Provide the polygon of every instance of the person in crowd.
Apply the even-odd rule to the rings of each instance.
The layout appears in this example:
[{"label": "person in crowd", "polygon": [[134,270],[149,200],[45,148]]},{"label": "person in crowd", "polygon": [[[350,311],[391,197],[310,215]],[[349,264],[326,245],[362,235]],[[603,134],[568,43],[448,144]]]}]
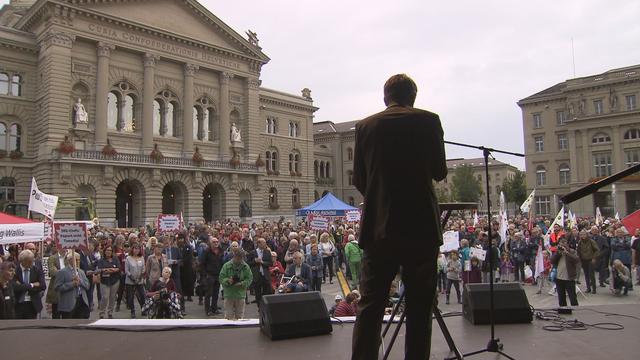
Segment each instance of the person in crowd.
[{"label": "person in crowd", "polygon": [[555,254],[557,250],[557,246],[559,242],[560,238],[565,237],[565,233],[562,228],[559,224],[555,224],[553,228],[553,232],[550,235],[549,244],[549,250],[553,253],[551,254]]},{"label": "person in crowd", "polygon": [[272,293],[276,291],[280,283],[280,281],[285,272],[284,268],[281,263],[277,259],[277,253],[274,251],[271,252],[273,263],[269,270]]},{"label": "person in crowd", "polygon": [[634,235],[631,240],[632,242],[632,266],[636,271],[636,285],[640,285],[640,228],[637,228]]},{"label": "person in crowd", "polygon": [[605,287],[609,282],[609,270],[610,248],[610,239],[602,235],[598,226],[594,225],[590,229],[590,235],[593,240],[597,243],[599,249],[597,258],[595,266],[596,271],[598,271],[598,281],[600,287]]},{"label": "person in crowd", "polygon": [[[64,258],[67,250],[60,250],[60,252],[56,246],[51,246],[51,254],[47,261],[50,280],[49,284],[55,284],[56,278],[58,271],[64,268]],[[47,304],[50,304],[51,308],[52,319],[61,319],[61,315],[58,310],[58,293],[53,286],[49,286],[46,292],[45,300]]]},{"label": "person in crowd", "polygon": [[334,269],[334,259],[336,255],[336,248],[334,244],[330,239],[329,233],[325,232],[320,235],[319,250],[322,257],[323,269],[323,276],[322,283],[326,283],[326,278],[329,274],[329,283],[333,285]]},{"label": "person in crowd", "polygon": [[612,274],[613,282],[612,286],[613,288],[614,294],[619,295],[621,294],[627,296],[632,283],[630,270],[617,258],[613,263],[612,270]]},{"label": "person in crowd", "polygon": [[177,291],[176,285],[171,275],[172,273],[171,267],[167,266],[163,268],[161,277],[152,284],[150,289],[146,294],[146,300],[142,312],[147,314],[153,318],[171,318],[178,319],[183,317],[183,315],[180,303],[180,295]]},{"label": "person in crowd", "polygon": [[125,260],[125,281],[127,297],[127,303],[130,310],[132,319],[136,318],[135,306],[134,301],[134,296],[137,298],[141,309],[144,305],[144,290],[145,264],[142,252],[141,245],[138,243],[134,243],[131,248],[131,254]]},{"label": "person in crowd", "polygon": [[447,278],[446,295],[446,304],[450,304],[450,294],[452,285],[455,289],[459,305],[462,303],[460,287],[459,283],[460,283],[462,269],[460,260],[458,256],[458,252],[454,250],[450,252],[449,257],[446,268],[447,272],[446,274]]},{"label": "person in crowd", "polygon": [[360,274],[363,251],[360,247],[357,240],[353,234],[350,234],[348,238],[349,242],[345,247],[345,257],[348,263],[351,274],[351,286],[353,290],[359,287]]},{"label": "person in crowd", "polygon": [[437,289],[438,293],[445,294],[446,292],[446,283],[447,285],[446,276],[446,271],[448,260],[446,255],[442,253],[439,253],[437,261]]},{"label": "person in crowd", "polygon": [[180,233],[177,238],[177,245],[181,254],[182,262],[180,266],[180,275],[181,277],[180,282],[182,286],[182,296],[185,301],[191,302],[194,294],[195,277],[194,266],[194,254],[195,250],[190,241],[186,240],[184,234]]},{"label": "person in crowd", "polygon": [[46,290],[46,283],[43,271],[34,265],[34,254],[29,250],[22,250],[19,254],[17,258],[19,265],[16,266],[14,280],[14,292],[16,301],[15,310],[15,319],[36,319],[43,307],[41,294]]},{"label": "person in crowd", "polygon": [[317,243],[311,245],[310,252],[306,255],[305,262],[311,267],[311,282],[310,291],[321,291],[321,286],[323,275],[323,268],[322,257],[319,253]]},{"label": "person in crowd", "polygon": [[73,252],[68,252],[65,258],[65,268],[59,271],[56,277],[55,289],[58,293],[58,311],[60,312],[62,319],[88,319],[90,315],[89,303],[87,295],[90,285],[85,273],[80,267],[80,254]]},{"label": "person in crowd", "polygon": [[259,237],[256,241],[256,248],[247,255],[247,262],[251,269],[252,269],[253,283],[255,291],[255,301],[260,307],[262,296],[272,294],[271,285],[271,277],[268,269],[273,265],[273,259],[270,251],[267,247],[266,239]]},{"label": "person in crowd", "polygon": [[338,294],[337,294],[334,299],[334,302],[329,310],[329,315],[332,317],[334,317],[335,311],[337,307],[337,306],[343,299],[342,295]]},{"label": "person in crowd", "polygon": [[578,302],[576,292],[576,282],[577,270],[580,259],[577,254],[576,250],[570,248],[565,237],[561,237],[558,242],[556,249],[556,253],[551,257],[551,264],[557,268],[557,273],[555,282],[557,288],[559,307],[567,307],[566,295],[568,294],[570,302],[572,306],[578,306]]},{"label": "person in crowd", "polygon": [[255,249],[255,245],[252,238],[251,238],[249,229],[245,227],[245,228],[242,229],[242,236],[239,242],[240,247],[244,250],[245,254],[249,253]]},{"label": "person in crowd", "polygon": [[115,238],[115,242],[114,251],[115,255],[118,259],[121,267],[119,284],[116,301],[116,306],[115,311],[118,312],[120,311],[120,306],[123,299],[125,300],[125,304],[128,306],[126,299],[125,292],[125,281],[126,277],[124,269],[125,264],[124,262],[126,257],[129,256],[130,245],[124,242],[125,238],[123,234],[118,234]]},{"label": "person in crowd", "polygon": [[471,283],[469,284],[477,283],[481,283],[482,279],[480,278],[482,277],[481,270],[481,265],[480,260],[476,257],[475,256],[471,258],[470,263],[471,264],[470,271],[468,271],[468,277],[466,283]]},{"label": "person in crowd", "polygon": [[118,257],[114,255],[114,250],[112,246],[106,246],[103,251],[103,256],[98,262],[96,267],[100,276],[100,280],[102,295],[99,305],[99,316],[102,320],[107,315],[109,319],[113,318],[113,312],[119,286],[121,267]]},{"label": "person in crowd", "polygon": [[[223,251],[220,247],[220,243],[219,239],[209,235],[209,248],[201,256],[198,261],[200,268],[200,270],[204,277],[204,282],[206,287],[204,301],[205,299],[204,311],[207,316],[211,316],[219,314],[218,300],[221,283],[219,279],[221,270],[225,261]],[[233,242],[231,248],[233,252],[237,252],[239,247],[237,242]]]},{"label": "person in crowd", "polygon": [[550,252],[547,250],[543,250],[543,268],[542,266],[543,271],[539,275],[538,280],[538,290],[535,294],[541,294],[544,289],[546,284],[550,281],[549,278],[552,266],[550,260]]},{"label": "person in crowd", "polygon": [[[79,250],[78,253],[80,256],[80,267],[85,273],[90,283],[90,287],[87,291],[87,296],[89,304],[90,313],[94,308],[93,298],[94,300],[94,293],[96,290],[96,285],[93,281],[93,277],[97,260],[95,259],[94,254],[95,244],[92,240],[88,242],[88,247],[84,247]],[[98,289],[98,293],[100,296],[100,292]]]},{"label": "person in crowd", "polygon": [[512,276],[514,269],[513,263],[509,253],[503,252],[501,255],[500,266],[499,264],[500,270],[500,278],[501,282],[508,282],[512,281]]},{"label": "person in crowd", "polygon": [[[625,230],[623,228],[619,228],[615,230],[615,237],[612,238],[610,243],[611,249],[611,265],[615,260],[619,260],[623,265],[629,269],[631,269],[632,260],[631,243],[631,239],[625,234]],[[628,290],[632,290],[632,286]]]},{"label": "person in crowd", "polygon": [[470,255],[469,240],[462,238],[460,242],[459,256],[462,267],[462,274],[461,279],[463,284],[468,282],[468,278],[470,269],[470,260],[471,256]]},{"label": "person in crowd", "polygon": [[356,293],[350,292],[346,297],[346,298],[338,303],[334,312],[334,317],[339,317],[356,316],[357,312],[357,307],[358,297]]},{"label": "person in crowd", "polygon": [[293,233],[289,235],[292,239],[289,242],[289,246],[284,256],[284,261],[285,269],[288,269],[287,270],[293,265],[294,261],[294,255],[295,253],[300,251],[298,242],[295,238],[297,235]]},{"label": "person in crowd", "polygon": [[182,255],[180,249],[176,246],[175,241],[170,235],[164,235],[163,244],[165,245],[163,250],[167,258],[167,261],[172,270],[171,276],[174,281],[176,285],[177,291],[180,294],[182,294],[182,289],[180,280],[181,276],[180,268],[183,262]]},{"label": "person in crowd", "polygon": [[591,292],[592,294],[596,294],[596,285],[594,268],[599,254],[599,247],[595,240],[591,239],[588,232],[582,229],[579,233],[579,238],[577,246],[577,252],[580,258],[581,264],[585,279],[587,293]]},{"label": "person in crowd", "polygon": [[163,254],[163,244],[156,241],[156,245],[153,246],[152,250],[152,254],[147,257],[145,261],[145,274],[147,278],[148,282],[148,289],[160,278],[162,273],[162,269],[168,266],[168,262],[165,254]]},{"label": "person in crowd", "polygon": [[[489,254],[489,243],[487,233],[482,233],[481,238],[483,241],[483,248],[487,253],[486,258],[482,265],[482,283],[489,283],[491,275],[496,280],[501,265],[500,262],[501,257],[500,252],[497,246],[497,240],[491,240],[491,254]],[[491,269],[489,256],[493,257],[493,269]]]},{"label": "person in crowd", "polygon": [[[156,237],[154,236],[149,237],[149,238],[144,250],[144,256],[147,260],[150,255],[154,254],[154,250],[157,245],[158,245],[158,241]],[[158,272],[161,273],[161,272],[162,271]]]},{"label": "person in crowd", "polygon": [[237,241],[233,241],[229,244],[231,245],[224,251],[223,259],[223,263],[225,263],[229,261],[233,258],[234,249],[239,249],[240,247],[239,243]]},{"label": "person in crowd", "polygon": [[0,262],[0,320],[10,320],[15,318],[15,309],[16,301],[14,289],[15,264],[10,261]]},{"label": "person in crowd", "polygon": [[524,270],[525,262],[525,258],[528,250],[528,246],[524,240],[523,232],[515,232],[514,239],[510,242],[509,247],[510,259],[513,266],[514,280],[517,282],[525,282],[525,274]]},{"label": "person in crowd", "polygon": [[299,251],[293,254],[293,261],[292,265],[288,267],[285,271],[285,276],[293,279],[287,286],[286,292],[304,292],[308,291],[312,281],[312,271],[309,265],[303,262],[304,257],[303,253]]},{"label": "person in crowd", "polygon": [[225,298],[224,302],[225,318],[228,320],[236,320],[244,318],[244,312],[246,291],[251,283],[253,278],[250,267],[244,260],[245,254],[242,249],[237,249],[233,251],[233,259],[223,265],[219,277],[219,281],[224,290]]}]

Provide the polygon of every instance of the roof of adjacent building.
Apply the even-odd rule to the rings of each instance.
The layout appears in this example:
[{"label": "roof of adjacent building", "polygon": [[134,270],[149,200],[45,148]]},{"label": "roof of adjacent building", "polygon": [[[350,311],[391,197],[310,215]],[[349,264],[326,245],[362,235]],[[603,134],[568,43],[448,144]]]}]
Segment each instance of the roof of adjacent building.
[{"label": "roof of adjacent building", "polygon": [[[473,167],[484,167],[484,158],[472,158],[468,159],[460,158],[454,159],[447,159],[447,167],[450,169],[465,165]],[[494,159],[490,159],[488,163],[491,166],[513,166]]]},{"label": "roof of adjacent building", "polygon": [[626,67],[612,69],[602,73],[588,76],[570,79],[552,86],[518,101],[519,105],[529,102],[540,100],[564,93],[567,90],[578,87],[584,87],[593,86],[597,83],[599,85],[604,85],[633,77],[640,77],[640,64]]},{"label": "roof of adjacent building", "polygon": [[314,123],[314,134],[333,133],[343,133],[353,131],[355,131],[355,127],[359,120],[349,121],[345,122],[335,123],[331,121],[323,121]]}]

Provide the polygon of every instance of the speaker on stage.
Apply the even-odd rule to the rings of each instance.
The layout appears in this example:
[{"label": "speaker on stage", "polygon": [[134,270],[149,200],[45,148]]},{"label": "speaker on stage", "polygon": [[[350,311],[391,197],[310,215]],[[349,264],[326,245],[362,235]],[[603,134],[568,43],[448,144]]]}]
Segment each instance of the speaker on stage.
[{"label": "speaker on stage", "polygon": [[[533,319],[532,311],[523,287],[518,283],[496,283],[494,286],[494,320],[496,324],[521,323],[530,323]],[[489,284],[465,284],[463,296],[463,314],[466,319],[475,325],[490,323],[489,313],[490,309],[490,288]]]},{"label": "speaker on stage", "polygon": [[276,340],[308,336],[327,334],[332,333],[332,327],[326,304],[319,292],[305,292],[303,293],[297,293],[270,295],[262,297],[260,309],[260,326],[262,331],[272,340]]}]

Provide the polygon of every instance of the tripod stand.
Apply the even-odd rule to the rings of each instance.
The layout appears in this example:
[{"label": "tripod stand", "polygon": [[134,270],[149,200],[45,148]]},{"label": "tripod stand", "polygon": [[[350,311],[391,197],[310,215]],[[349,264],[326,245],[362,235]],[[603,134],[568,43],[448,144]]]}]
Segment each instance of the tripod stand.
[{"label": "tripod stand", "polygon": [[[490,309],[489,314],[491,333],[491,337],[486,348],[476,351],[464,354],[464,356],[471,356],[487,352],[496,353],[501,355],[509,359],[514,360],[514,358],[503,352],[503,344],[501,344],[499,339],[495,338],[494,298],[494,272],[495,266],[493,256],[492,231],[490,223],[488,229],[488,234],[489,242],[488,251],[490,270]],[[498,150],[481,146],[477,146],[453,142],[445,141],[445,143],[453,145],[478,149],[482,151],[484,159],[485,181],[486,190],[487,210],[488,218],[491,219],[491,205],[489,191],[489,171],[488,162],[492,152],[502,153],[515,156],[524,157],[523,154],[516,153]],[[444,360],[460,359],[458,357],[449,357]]]}]

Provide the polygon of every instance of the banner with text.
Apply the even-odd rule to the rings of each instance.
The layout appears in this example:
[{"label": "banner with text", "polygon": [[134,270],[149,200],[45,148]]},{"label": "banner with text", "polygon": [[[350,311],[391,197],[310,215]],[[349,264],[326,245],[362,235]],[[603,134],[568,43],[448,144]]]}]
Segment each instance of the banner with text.
[{"label": "banner with text", "polygon": [[176,232],[181,230],[182,226],[182,220],[180,214],[160,214],[157,218],[157,232],[161,233],[168,232]]},{"label": "banner with text", "polygon": [[456,231],[448,231],[443,234],[443,244],[440,248],[440,252],[443,253],[449,252],[455,250],[457,251],[460,247],[459,242],[459,233]]},{"label": "banner with text", "polygon": [[309,218],[309,222],[311,229],[320,231],[327,230],[329,225],[329,218],[321,216],[310,215]]},{"label": "banner with text", "polygon": [[42,240],[44,227],[43,223],[18,223],[16,224],[0,224],[0,244],[7,244],[22,243],[40,241]]},{"label": "banner with text", "polygon": [[488,252],[480,248],[472,247],[470,250],[470,256],[471,258],[475,257],[479,259],[477,260],[484,261],[486,258],[486,253]]},{"label": "banner with text", "polygon": [[81,222],[80,223],[54,222],[54,229],[55,237],[58,248],[65,249],[77,249],[87,247],[87,229],[86,224]]},{"label": "banner with text", "polygon": [[360,221],[361,217],[360,211],[359,210],[356,210],[352,211],[347,211],[346,214],[346,220],[349,222],[355,222]]},{"label": "banner with text", "polygon": [[39,191],[35,178],[32,178],[31,190],[30,195],[28,207],[29,211],[33,211],[44,215],[50,218],[54,217],[58,201],[58,197],[53,195],[49,195]]}]

